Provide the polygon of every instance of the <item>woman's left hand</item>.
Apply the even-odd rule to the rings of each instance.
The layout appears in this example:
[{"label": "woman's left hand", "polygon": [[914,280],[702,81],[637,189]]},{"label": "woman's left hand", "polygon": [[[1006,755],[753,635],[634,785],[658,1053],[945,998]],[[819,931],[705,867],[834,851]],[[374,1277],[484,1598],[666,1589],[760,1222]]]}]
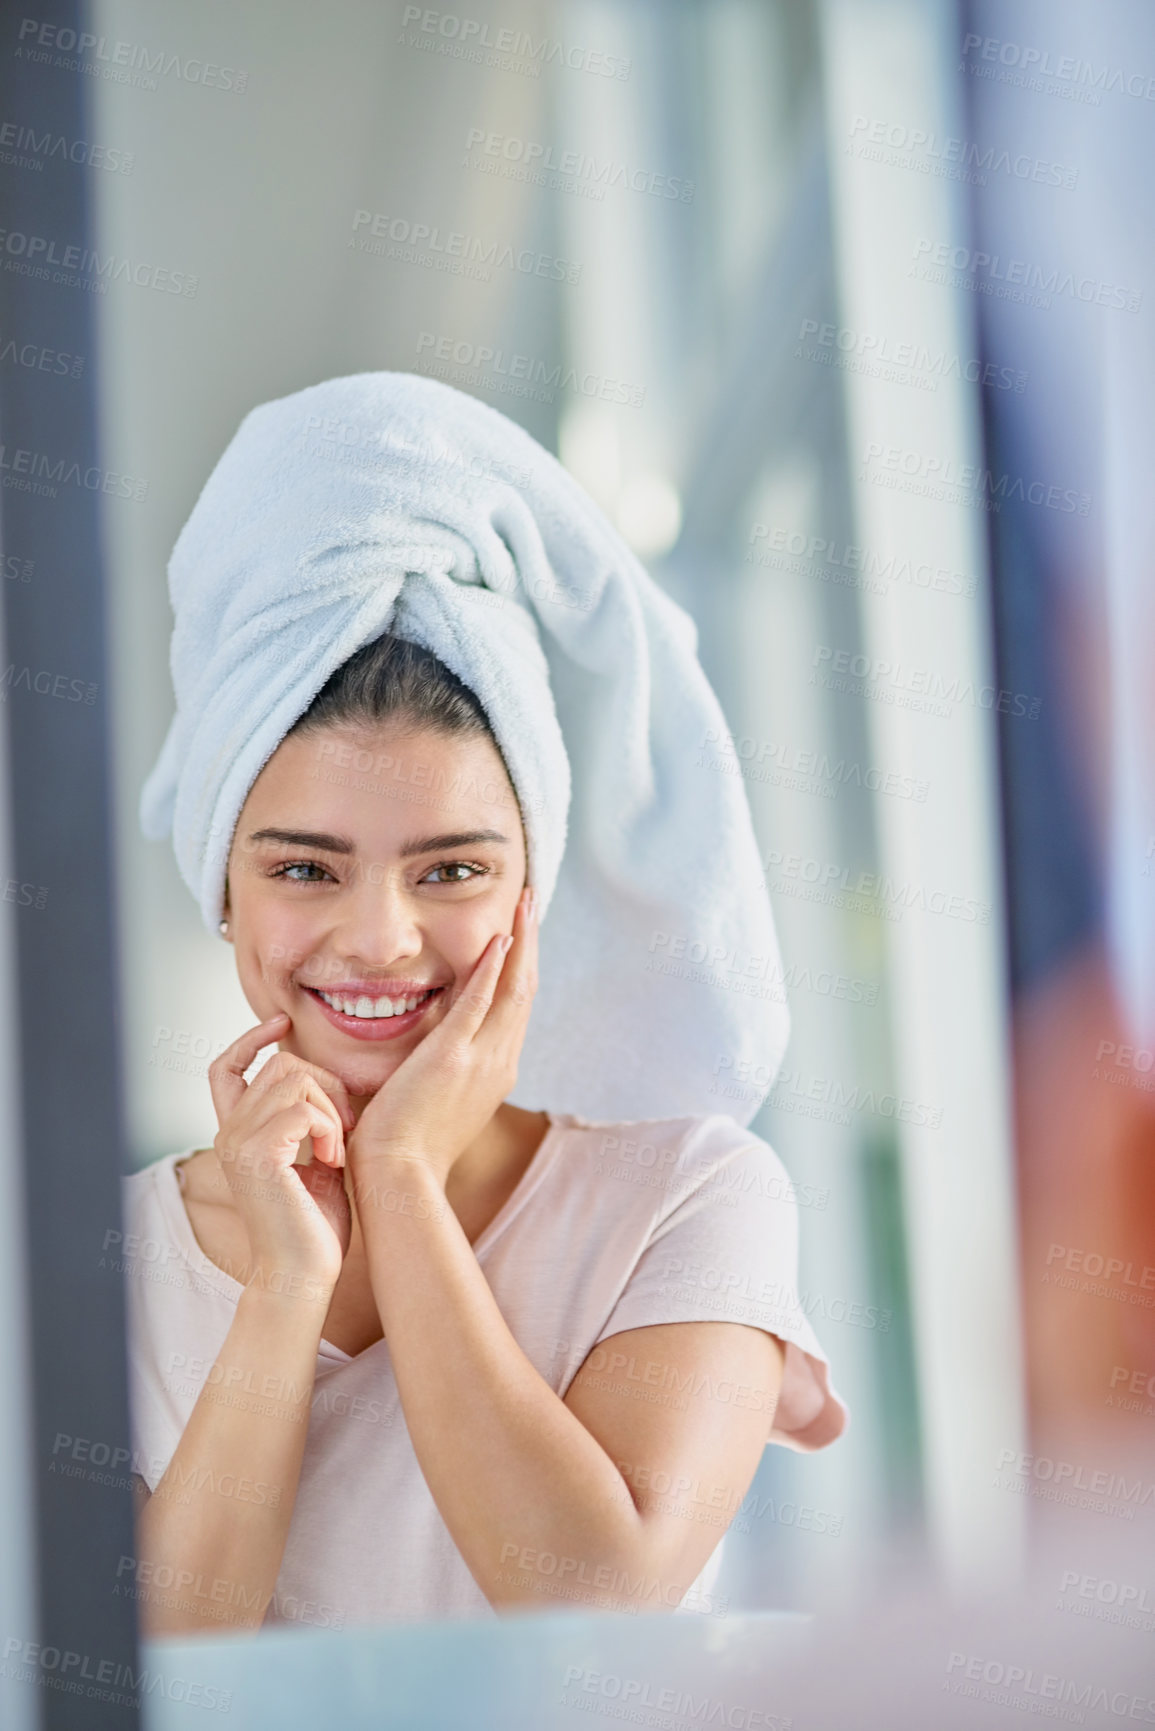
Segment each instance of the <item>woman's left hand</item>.
[{"label": "woman's left hand", "polygon": [[346,1140],[347,1160],[354,1180],[368,1175],[368,1169],[408,1160],[432,1171],[442,1186],[457,1159],[487,1124],[515,1084],[520,1054],[537,985],[538,924],[535,894],[527,888],[518,903],[512,936],[494,935],[446,1015],[401,1064],[364,1109],[354,1131]]}]

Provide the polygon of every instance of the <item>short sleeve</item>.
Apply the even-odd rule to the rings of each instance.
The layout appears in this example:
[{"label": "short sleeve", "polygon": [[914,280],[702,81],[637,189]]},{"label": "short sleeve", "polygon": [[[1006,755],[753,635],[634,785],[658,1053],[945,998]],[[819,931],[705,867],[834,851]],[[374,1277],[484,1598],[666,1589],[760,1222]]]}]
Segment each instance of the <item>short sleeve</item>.
[{"label": "short sleeve", "polygon": [[798,1292],[798,1206],[793,1185],[777,1154],[764,1142],[726,1117],[699,1119],[678,1162],[687,1182],[674,1206],[658,1222],[597,1339],[599,1343],[618,1333],[645,1326],[692,1321],[730,1321],[759,1328],[779,1338],[785,1349],[784,1379],[766,1440],[809,1453],[836,1441],[845,1428],[849,1412],[829,1382],[829,1361],[818,1342]]},{"label": "short sleeve", "polygon": [[154,1380],[130,1347],[129,1356],[129,1390],[132,1442],[131,1470],[143,1478],[150,1492],[154,1492],[180,1442],[181,1431],[174,1424],[154,1386]]},{"label": "short sleeve", "polygon": [[120,1261],[125,1280],[132,1469],[154,1492],[178,1446],[202,1384],[231,1325],[235,1307],[224,1289],[228,1277],[211,1266],[192,1240],[205,1272],[190,1265],[189,1247],[174,1230],[172,1208],[179,1193],[173,1163],[181,1154],[162,1159],[122,1179],[124,1254]]}]

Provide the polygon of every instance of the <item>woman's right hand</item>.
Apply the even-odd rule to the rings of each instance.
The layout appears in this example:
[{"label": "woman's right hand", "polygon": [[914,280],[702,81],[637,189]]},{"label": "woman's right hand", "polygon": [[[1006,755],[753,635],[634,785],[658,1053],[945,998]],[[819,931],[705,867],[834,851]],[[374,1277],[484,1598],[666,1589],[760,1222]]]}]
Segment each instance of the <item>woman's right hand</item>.
[{"label": "woman's right hand", "polygon": [[[335,1075],[292,1054],[277,1052],[248,1084],[243,1075],[264,1047],[288,1035],[292,1018],[282,1012],[243,1034],[209,1066],[208,1075],[219,1128],[213,1147],[248,1236],[250,1255],[249,1281],[276,1292],[312,1298],[327,1298],[335,1285],[351,1236],[351,1212],[344,1184],[345,1128],[353,1129],[354,1116],[345,1087]],[[303,1139],[311,1137],[315,1160],[310,1166],[294,1166]]]}]

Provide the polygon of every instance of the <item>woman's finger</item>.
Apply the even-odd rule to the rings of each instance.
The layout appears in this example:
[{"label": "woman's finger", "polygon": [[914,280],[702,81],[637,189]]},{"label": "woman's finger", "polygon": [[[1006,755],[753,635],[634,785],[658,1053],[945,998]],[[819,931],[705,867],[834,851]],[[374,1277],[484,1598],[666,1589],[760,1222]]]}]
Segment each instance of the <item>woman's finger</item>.
[{"label": "woman's finger", "polygon": [[315,1078],[332,1102],[345,1128],[349,1131],[354,1127],[356,1120],[351,1103],[349,1092],[344,1082],[336,1074],[325,1068],[303,1059],[296,1061]]},{"label": "woman's finger", "polygon": [[441,1023],[429,1038],[444,1031],[444,1040],[471,1040],[482,1025],[491,1007],[497,984],[513,941],[512,937],[498,934],[490,940],[465,984]]},{"label": "woman's finger", "polygon": [[[335,1132],[330,1114],[311,1101],[300,1099],[287,1105],[263,1123],[258,1134],[247,1138],[232,1150],[224,1141],[217,1148],[218,1157],[227,1177],[230,1169],[241,1179],[273,1182],[280,1179],[289,1169],[302,1141],[308,1136],[331,1152],[332,1142]],[[334,1164],[330,1158],[325,1164]]]},{"label": "woman's finger", "polygon": [[293,1078],[307,1076],[313,1079],[333,1108],[335,1117],[345,1128],[352,1129],[356,1121],[346,1085],[333,1072],[291,1053],[280,1053],[270,1059],[250,1084],[250,1089],[276,1090],[283,1082],[293,1086]]},{"label": "woman's finger", "polygon": [[247,1091],[244,1074],[264,1047],[283,1037],[286,1030],[278,1024],[291,1024],[291,1019],[286,1012],[279,1012],[242,1035],[210,1064],[207,1072],[212,1098],[219,1122],[223,1123]]},{"label": "woman's finger", "polygon": [[342,1117],[337,1105],[315,1073],[315,1067],[292,1054],[278,1053],[264,1065],[248,1087],[248,1101],[253,1111],[261,1112],[263,1101],[281,1096],[288,1102],[302,1097],[310,1100],[328,1114],[339,1133],[343,1131]]},{"label": "woman's finger", "polygon": [[338,1168],[345,1164],[344,1130],[338,1110],[324,1088],[305,1067],[287,1074],[283,1081],[298,1089],[303,1089],[303,1097],[323,1115],[329,1128],[323,1138],[313,1134],[311,1138],[314,1156],[327,1166]]},{"label": "woman's finger", "polygon": [[310,1076],[305,1079],[307,1083],[306,1098],[323,1111],[332,1126],[332,1135],[322,1138],[312,1137],[313,1152],[316,1159],[331,1168],[338,1169],[345,1165],[345,1149],[344,1126],[334,1103],[319,1082]]},{"label": "woman's finger", "polygon": [[317,1084],[309,1077],[310,1088],[306,1103],[316,1112],[318,1128],[310,1127],[309,1131],[315,1159],[330,1168],[338,1168],[344,1165],[344,1143],[342,1127],[331,1103]]},{"label": "woman's finger", "polygon": [[537,904],[532,891],[527,890],[523,895],[515,912],[512,947],[496,988],[488,1026],[496,1033],[513,1032],[527,1021],[537,987],[538,943]]}]

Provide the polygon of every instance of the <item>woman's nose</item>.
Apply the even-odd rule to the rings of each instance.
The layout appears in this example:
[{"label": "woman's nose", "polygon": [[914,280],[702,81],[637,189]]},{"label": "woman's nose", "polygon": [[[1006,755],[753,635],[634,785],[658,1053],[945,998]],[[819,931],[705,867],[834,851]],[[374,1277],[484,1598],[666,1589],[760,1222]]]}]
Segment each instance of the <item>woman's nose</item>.
[{"label": "woman's nose", "polygon": [[358,869],[342,897],[336,929],[333,938],[336,951],[345,959],[358,961],[373,968],[384,968],[419,954],[424,946],[424,936],[401,872],[394,868],[368,863]]}]

